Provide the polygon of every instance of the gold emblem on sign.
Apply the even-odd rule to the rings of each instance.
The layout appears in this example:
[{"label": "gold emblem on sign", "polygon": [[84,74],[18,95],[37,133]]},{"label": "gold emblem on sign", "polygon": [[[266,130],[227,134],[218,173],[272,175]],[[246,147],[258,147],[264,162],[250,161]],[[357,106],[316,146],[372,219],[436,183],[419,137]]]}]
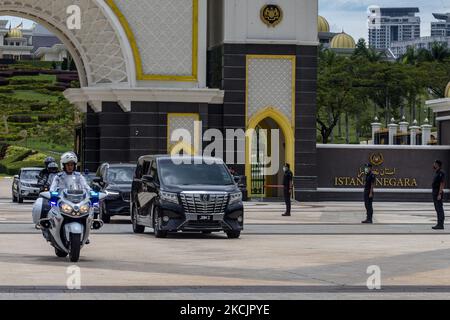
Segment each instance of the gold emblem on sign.
[{"label": "gold emblem on sign", "polygon": [[383,153],[375,153],[371,155],[369,161],[370,159],[370,163],[374,166],[379,166],[383,164],[384,162],[384,158],[382,154]]},{"label": "gold emblem on sign", "polygon": [[261,10],[261,19],[264,23],[270,27],[274,27],[280,23],[282,23],[281,22],[283,18],[283,13],[281,8],[277,5],[268,4],[270,5],[265,5]]}]

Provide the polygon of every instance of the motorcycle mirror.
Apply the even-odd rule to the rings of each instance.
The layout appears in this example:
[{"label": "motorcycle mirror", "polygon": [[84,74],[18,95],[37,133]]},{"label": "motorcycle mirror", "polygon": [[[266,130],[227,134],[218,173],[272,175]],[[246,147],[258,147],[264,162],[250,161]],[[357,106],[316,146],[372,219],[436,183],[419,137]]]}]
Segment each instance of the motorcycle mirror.
[{"label": "motorcycle mirror", "polygon": [[101,183],[103,181],[101,177],[95,177],[91,180],[95,183]]},{"label": "motorcycle mirror", "polygon": [[41,194],[40,192],[40,197],[44,198],[48,200],[51,200],[51,193],[49,192],[42,192]]}]

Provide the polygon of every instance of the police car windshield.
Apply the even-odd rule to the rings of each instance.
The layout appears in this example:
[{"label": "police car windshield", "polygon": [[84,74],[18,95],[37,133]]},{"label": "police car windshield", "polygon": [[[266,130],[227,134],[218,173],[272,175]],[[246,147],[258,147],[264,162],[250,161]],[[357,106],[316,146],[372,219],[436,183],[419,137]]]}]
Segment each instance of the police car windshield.
[{"label": "police car windshield", "polygon": [[37,179],[36,176],[39,175],[40,171],[36,170],[25,170],[21,172],[20,179],[25,180],[35,180]]},{"label": "police car windshield", "polygon": [[135,174],[135,168],[131,167],[112,167],[108,169],[107,179],[109,183],[116,184],[131,184],[133,180],[134,172]]},{"label": "police car windshield", "polygon": [[232,177],[226,168],[224,164],[205,164],[207,163],[197,164],[193,163],[187,164],[178,164],[169,159],[161,159],[159,162],[160,172],[160,176],[164,184],[169,185],[215,185],[219,186],[222,185],[230,185],[234,184]]}]

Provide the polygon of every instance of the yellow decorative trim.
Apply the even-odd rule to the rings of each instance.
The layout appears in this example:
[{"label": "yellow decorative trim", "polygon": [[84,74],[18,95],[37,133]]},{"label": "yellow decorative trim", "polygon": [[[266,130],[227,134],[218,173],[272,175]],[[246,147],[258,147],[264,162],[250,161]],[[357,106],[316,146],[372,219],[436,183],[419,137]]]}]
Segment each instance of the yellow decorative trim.
[{"label": "yellow decorative trim", "polygon": [[[175,118],[186,117],[194,117],[196,121],[200,121],[200,115],[196,113],[167,113],[167,150],[169,154],[175,153],[179,153],[181,150],[188,151],[189,155],[193,155],[198,153],[198,147],[202,146],[196,146],[196,143],[194,139],[194,146],[189,145],[182,141],[178,142],[172,142],[171,144],[170,137],[171,136],[170,129],[170,123],[171,119]],[[195,131],[193,139],[200,137],[200,132],[201,128],[194,127]]]},{"label": "yellow decorative trim", "polygon": [[199,0],[193,0],[193,33],[192,48],[193,46],[192,55],[192,76],[153,75],[149,74],[144,74],[140,51],[134,34],[126,18],[122,13],[114,1],[115,0],[105,0],[106,3],[116,15],[124,29],[132,49],[136,67],[137,80],[169,81],[173,81],[194,82],[198,81],[198,40],[199,18]]},{"label": "yellow decorative trim", "polygon": [[[246,122],[247,130],[256,128],[260,122],[267,118],[270,118],[276,122],[283,132],[285,138],[286,150],[285,158],[286,162],[290,163],[292,172],[295,174],[295,129],[296,125],[295,120],[296,112],[296,56],[290,55],[247,55],[246,72]],[[250,59],[288,59],[292,61],[292,119],[289,119],[275,108],[272,106],[268,106],[259,112],[250,119],[248,119],[249,75],[249,70],[248,68]],[[247,178],[247,184],[250,198],[252,196],[251,185],[251,137],[247,133],[246,140],[246,159],[245,170]]]}]

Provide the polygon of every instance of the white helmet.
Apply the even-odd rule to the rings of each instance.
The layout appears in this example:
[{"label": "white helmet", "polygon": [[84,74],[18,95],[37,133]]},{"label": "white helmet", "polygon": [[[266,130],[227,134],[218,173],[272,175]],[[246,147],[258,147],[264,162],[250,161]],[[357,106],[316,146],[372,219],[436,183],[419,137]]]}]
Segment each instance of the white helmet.
[{"label": "white helmet", "polygon": [[60,164],[61,162],[61,168],[65,169],[64,168],[64,165],[71,162],[74,162],[76,167],[78,160],[78,159],[75,153],[71,152],[65,152],[61,157]]}]

